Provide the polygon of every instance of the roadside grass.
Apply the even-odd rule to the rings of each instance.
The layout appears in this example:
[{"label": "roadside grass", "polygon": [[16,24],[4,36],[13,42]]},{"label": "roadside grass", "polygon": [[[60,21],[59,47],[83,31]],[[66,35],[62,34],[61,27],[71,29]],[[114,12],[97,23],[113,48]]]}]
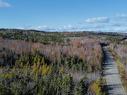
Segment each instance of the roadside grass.
[{"label": "roadside grass", "polygon": [[126,78],[127,74],[127,71],[126,73],[125,67],[120,61],[118,58],[116,61],[121,78],[122,82],[122,83],[127,93],[127,76]]},{"label": "roadside grass", "polygon": [[98,78],[98,79],[92,82],[89,89],[96,95],[106,95],[106,91],[104,89],[104,85],[106,84],[106,80],[103,78]]}]

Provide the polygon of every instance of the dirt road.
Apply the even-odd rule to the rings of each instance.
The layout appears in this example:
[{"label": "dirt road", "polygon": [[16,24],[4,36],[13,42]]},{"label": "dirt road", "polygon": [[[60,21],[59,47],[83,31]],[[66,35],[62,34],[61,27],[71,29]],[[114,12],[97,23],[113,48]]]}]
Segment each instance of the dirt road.
[{"label": "dirt road", "polygon": [[117,65],[114,60],[112,55],[106,47],[103,47],[104,52],[105,56],[105,60],[103,66],[103,72],[104,78],[105,78],[107,83],[106,87],[108,92],[108,95],[127,95],[122,85],[121,79],[118,71]]}]

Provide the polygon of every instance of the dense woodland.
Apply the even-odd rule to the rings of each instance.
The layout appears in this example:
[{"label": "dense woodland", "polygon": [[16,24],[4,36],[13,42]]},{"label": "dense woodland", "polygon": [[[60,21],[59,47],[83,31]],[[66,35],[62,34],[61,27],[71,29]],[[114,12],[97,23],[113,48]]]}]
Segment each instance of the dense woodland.
[{"label": "dense woodland", "polygon": [[0,29],[0,66],[0,95],[105,95],[103,90],[103,86],[104,82],[101,76],[102,65],[103,61],[103,51],[100,43],[104,41],[111,44],[111,49],[116,50],[113,52],[117,52],[122,60],[121,62],[126,65],[127,59],[126,51],[127,53],[126,44],[123,40],[124,37],[119,34],[115,34],[115,35],[111,33],[111,35],[107,33],[104,34],[91,32],[63,32],[65,33],[57,32],[43,32],[32,30],[5,29]]}]

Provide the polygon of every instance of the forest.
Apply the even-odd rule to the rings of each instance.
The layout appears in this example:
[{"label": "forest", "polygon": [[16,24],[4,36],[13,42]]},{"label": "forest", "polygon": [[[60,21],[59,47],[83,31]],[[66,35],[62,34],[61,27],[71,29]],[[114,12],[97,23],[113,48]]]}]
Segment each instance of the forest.
[{"label": "forest", "polygon": [[[127,74],[126,67],[127,69],[127,41],[125,35],[112,33],[106,33],[84,32],[48,32],[32,30],[7,29],[6,29],[0,29],[0,95],[106,95],[104,86],[106,83],[105,79],[102,76],[102,72],[104,59],[104,55],[101,43],[109,43],[109,48],[112,53],[118,64],[120,75],[125,88],[127,88],[127,84],[126,80]],[[123,68],[122,70],[121,72],[121,68]]]}]

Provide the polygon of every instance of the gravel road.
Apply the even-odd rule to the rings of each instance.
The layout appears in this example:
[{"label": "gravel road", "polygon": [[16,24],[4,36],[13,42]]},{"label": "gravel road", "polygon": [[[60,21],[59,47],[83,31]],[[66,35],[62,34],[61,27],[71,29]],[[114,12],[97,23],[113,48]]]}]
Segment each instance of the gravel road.
[{"label": "gravel road", "polygon": [[103,47],[104,52],[105,56],[105,61],[103,65],[103,73],[105,80],[106,78],[106,84],[107,82],[106,86],[107,92],[108,90],[108,95],[127,95],[125,91],[123,86],[122,85],[121,79],[118,71],[117,65],[114,60],[112,55],[106,47]]}]

